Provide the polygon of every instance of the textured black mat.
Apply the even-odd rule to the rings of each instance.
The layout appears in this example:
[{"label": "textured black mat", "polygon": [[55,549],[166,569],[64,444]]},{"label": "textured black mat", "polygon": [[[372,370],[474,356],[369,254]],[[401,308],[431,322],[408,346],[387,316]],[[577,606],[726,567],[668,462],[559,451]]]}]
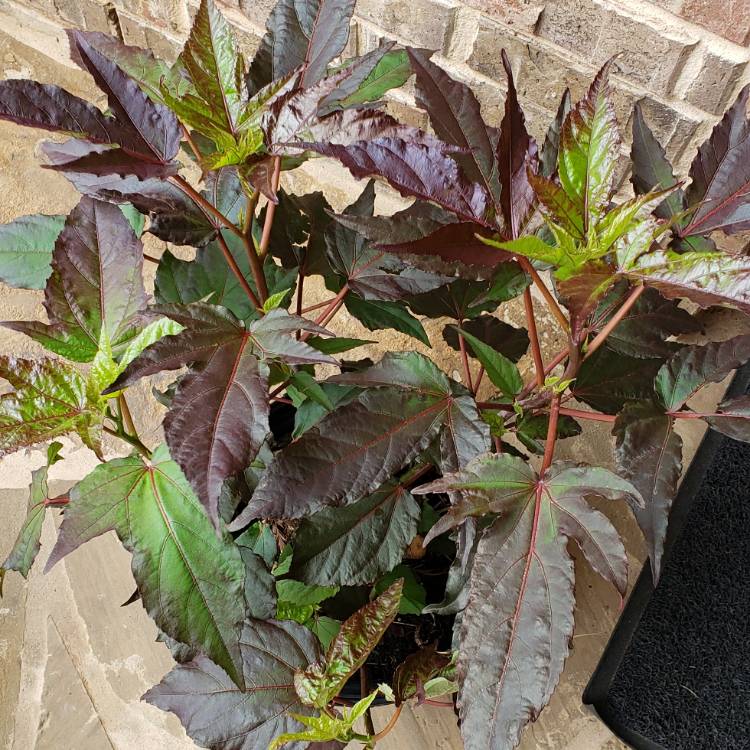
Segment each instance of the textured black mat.
[{"label": "textured black mat", "polygon": [[[685,479],[673,509],[666,559],[659,585],[654,592],[646,565],[584,696],[615,733],[638,750],[750,750],[750,446],[709,431]],[[735,379],[727,395],[739,395],[749,391],[750,369],[745,368]]]}]

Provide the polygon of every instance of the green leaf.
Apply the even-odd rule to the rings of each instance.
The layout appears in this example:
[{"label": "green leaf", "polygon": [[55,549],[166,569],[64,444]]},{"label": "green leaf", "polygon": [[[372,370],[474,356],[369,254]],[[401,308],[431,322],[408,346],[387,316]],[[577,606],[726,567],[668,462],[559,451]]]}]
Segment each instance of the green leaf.
[{"label": "green leaf", "polygon": [[45,290],[45,307],[50,321],[50,325],[34,322],[5,323],[6,327],[26,333],[53,351],[75,361],[88,362],[93,360],[99,348],[102,332],[106,334],[115,356],[119,355],[140,329],[147,300],[142,278],[143,246],[118,206],[84,197],[69,215],[55,245],[52,264],[53,270]]},{"label": "green leaf", "polygon": [[273,565],[277,552],[277,543],[270,526],[264,522],[258,521],[252,525],[235,540],[238,545],[247,547],[253,550],[253,552],[262,558],[269,567]]},{"label": "green leaf", "polygon": [[338,634],[329,647],[324,660],[316,661],[303,671],[297,671],[295,675],[295,688],[303,704],[323,708],[339,693],[351,675],[359,669],[397,615],[403,587],[403,583],[400,579],[372,602],[361,608],[343,623]]},{"label": "green leaf", "polygon": [[17,288],[36,289],[43,289],[51,271],[52,253],[57,239],[65,223],[65,216],[30,215],[21,217],[7,224],[0,225],[0,281]]},{"label": "green leaf", "polygon": [[243,82],[244,62],[238,48],[231,28],[212,0],[202,0],[194,20],[190,35],[171,73],[172,80],[184,77],[192,85],[186,86],[182,79],[174,92],[168,84],[162,84],[162,93],[166,101],[182,121],[219,143],[228,139],[232,141],[238,132],[238,122],[246,102],[246,90]]},{"label": "green leaf", "polygon": [[557,266],[562,264],[565,256],[560,248],[548,244],[535,235],[528,235],[508,241],[500,241],[480,236],[481,241],[490,246],[498,248],[510,253]]},{"label": "green leaf", "polygon": [[320,422],[329,412],[356,399],[361,392],[358,388],[350,386],[343,386],[332,383],[323,383],[319,386],[332,405],[330,410],[318,401],[306,398],[297,408],[295,416],[295,425],[292,438],[297,438]]},{"label": "green leaf", "polygon": [[399,580],[403,580],[403,591],[399,607],[399,614],[412,615],[420,615],[426,604],[426,592],[423,585],[419,582],[413,570],[408,565],[399,565],[378,581],[373,588],[371,596],[378,596]]},{"label": "green leaf", "polygon": [[325,391],[312,375],[302,370],[298,370],[293,373],[290,380],[290,386],[297,390],[302,394],[304,398],[300,400],[300,404],[305,398],[311,400],[323,407],[327,411],[331,411],[335,408]]},{"label": "green leaf", "polygon": [[9,570],[18,571],[25,579],[40,549],[40,541],[46,506],[45,501],[49,500],[48,477],[48,471],[50,466],[63,458],[59,454],[63,444],[55,441],[48,446],[46,464],[32,472],[32,480],[29,490],[29,497],[27,515],[13,547],[7,558],[0,568],[4,573]]},{"label": "green leaf", "polygon": [[345,305],[350,314],[362,323],[367,329],[372,331],[392,328],[415,338],[426,345],[431,346],[428,337],[420,321],[408,312],[404,303],[396,301],[370,301],[364,300],[350,293],[345,297]]},{"label": "green leaf", "polygon": [[358,105],[379,100],[390,90],[401,87],[412,76],[412,70],[406,50],[392,50],[385,54],[355,92],[342,99],[333,102],[334,106],[344,109]]},{"label": "green leaf", "polygon": [[309,585],[300,581],[288,579],[282,580],[277,580],[276,585],[279,602],[289,603],[299,606],[303,606],[316,605],[338,594],[339,586],[321,586]]},{"label": "green leaf", "polygon": [[269,296],[263,304],[263,311],[268,312],[271,310],[282,306],[282,304],[287,296],[287,290],[283,290]]},{"label": "green leaf", "polygon": [[621,141],[608,82],[608,76],[611,63],[607,63],[597,75],[585,97],[573,107],[563,125],[558,162],[560,183],[569,197],[573,200],[579,215],[584,217],[584,231],[596,225],[606,208],[613,188],[615,167]]},{"label": "green leaf", "polygon": [[371,583],[400,562],[406,549],[416,534],[420,511],[418,503],[399,481],[395,480],[387,483],[370,495],[345,508],[326,508],[303,520],[294,538],[295,551],[292,573],[306,582],[324,585],[358,585]]},{"label": "green leaf", "polygon": [[511,396],[518,394],[523,387],[523,381],[517,366],[509,359],[466,331],[456,327],[457,332],[468,342],[477,358],[484,367],[492,383],[506,395]]},{"label": "green leaf", "polygon": [[329,648],[331,643],[338,633],[341,626],[341,622],[332,618],[325,616],[319,616],[315,614],[312,619],[305,623],[308,628],[318,637],[324,648]]},{"label": "green leaf", "polygon": [[36,361],[0,356],[0,376],[8,381],[15,390],[0,396],[0,455],[72,432],[78,433],[86,445],[101,454],[101,430],[102,416],[100,404],[89,404],[86,380],[75,369],[63,362],[47,359]]},{"label": "green leaf", "polygon": [[328,354],[337,354],[346,352],[358,347],[376,343],[371,340],[365,340],[353,338],[339,337],[324,338],[317,336],[311,336],[307,341],[307,343],[322,352]]},{"label": "green leaf", "polygon": [[99,466],[72,490],[57,542],[48,562],[48,568],[87,541],[113,529],[126,548],[133,553],[132,568],[145,607],[158,626],[169,636],[204,653],[223,668],[239,686],[244,686],[239,637],[241,624],[245,616],[244,593],[245,568],[238,549],[227,533],[217,534],[177,464],[171,460],[165,446],[160,446],[149,462],[137,457],[115,459]]}]

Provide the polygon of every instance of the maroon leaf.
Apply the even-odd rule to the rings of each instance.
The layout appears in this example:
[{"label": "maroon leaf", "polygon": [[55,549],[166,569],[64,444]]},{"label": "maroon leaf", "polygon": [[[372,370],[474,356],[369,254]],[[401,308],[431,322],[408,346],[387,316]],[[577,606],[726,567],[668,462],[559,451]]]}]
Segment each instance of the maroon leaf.
[{"label": "maroon leaf", "polygon": [[[402,260],[382,251],[372,248],[364,237],[340,222],[331,222],[326,233],[327,256],[333,270],[340,275],[354,293],[366,300],[400,300],[404,297],[429,291],[452,281],[452,279],[409,267]],[[344,216],[372,216],[374,205],[374,181],[370,181],[357,200],[346,209]]]},{"label": "maroon leaf", "polygon": [[570,314],[571,331],[576,340],[580,340],[581,334],[586,322],[601,300],[611,288],[617,279],[613,271],[606,263],[598,261],[592,261],[580,268],[579,273],[558,283],[558,292],[561,300],[568,309]]},{"label": "maroon leaf", "polygon": [[[177,162],[157,163],[146,161],[122,148],[112,148],[83,141],[73,140],[63,144],[49,142],[42,144],[42,151],[48,159],[49,163],[42,166],[58,171],[93,174],[97,176],[114,174],[122,176],[132,175],[140,179],[163,178],[176,174],[179,168]],[[82,153],[85,147],[86,152]]]},{"label": "maroon leaf", "polygon": [[76,133],[92,142],[107,144],[118,143],[126,138],[118,122],[114,117],[103,113],[93,105],[69,93],[58,86],[42,84],[27,80],[9,80],[0,82],[0,119],[8,120],[27,126],[46,130]]},{"label": "maroon leaf", "polygon": [[566,88],[559,104],[555,119],[550,126],[547,132],[541,152],[539,171],[542,176],[550,178],[556,175],[562,126],[571,108],[571,95],[570,90]]},{"label": "maroon leaf", "polygon": [[[632,172],[631,181],[637,195],[644,195],[652,190],[669,188],[677,185],[671,165],[666,156],[664,148],[660,145],[643,117],[641,102],[636,102],[633,118],[633,139],[631,151]],[[668,220],[678,217],[685,209],[685,194],[681,189],[677,189],[666,198],[654,211],[655,216]]]},{"label": "maroon leaf", "polygon": [[500,196],[500,186],[495,159],[493,138],[482,118],[480,105],[475,95],[467,85],[456,80],[429,59],[431,52],[426,50],[407,48],[413,71],[416,75],[417,104],[428,112],[435,134],[442,140],[460,147],[468,155],[459,159],[468,178],[482,183],[492,202],[498,204]]},{"label": "maroon leaf", "polygon": [[529,182],[527,167],[536,172],[537,148],[534,139],[529,136],[525,124],[525,118],[518,101],[509,59],[506,52],[502,50],[502,58],[508,81],[508,91],[505,102],[505,112],[500,131],[500,136],[497,146],[497,161],[502,189],[500,197],[500,205],[506,228],[512,238],[517,238],[535,200],[535,193]]},{"label": "maroon leaf", "polygon": [[468,221],[482,221],[486,210],[486,193],[480,186],[467,180],[454,160],[446,153],[445,146],[436,141],[414,142],[400,138],[378,137],[368,141],[357,141],[347,145],[332,143],[304,144],[307,148],[338,159],[358,178],[377,176],[383,177],[405,197],[415,197],[434,202]]},{"label": "maroon leaf", "polygon": [[458,471],[478,456],[488,453],[492,446],[489,426],[481,419],[475,400],[469,395],[460,395],[452,400],[440,438],[440,468],[443,473]]},{"label": "maroon leaf", "polygon": [[297,731],[301,726],[288,713],[308,713],[294,691],[294,672],[321,658],[319,644],[310,630],[294,622],[248,620],[239,641],[247,690],[240,690],[221,668],[202,655],[187,664],[177,666],[144,695],[144,700],[178,716],[190,737],[202,746],[222,750],[258,750],[266,747],[281,733]]},{"label": "maroon leaf", "polygon": [[750,397],[742,396],[724,401],[719,405],[716,415],[704,418],[706,422],[716,430],[733,439],[750,443]]},{"label": "maroon leaf", "polygon": [[164,431],[173,459],[180,465],[214,523],[218,525],[218,501],[223,481],[245,468],[253,461],[269,431],[268,368],[253,355],[249,337],[243,337],[216,349],[202,369],[187,374],[181,381],[164,421]]},{"label": "maroon leaf", "polygon": [[349,34],[349,20],[354,10],[354,0],[312,0],[302,5],[294,0],[280,0],[274,7],[266,23],[266,33],[251,65],[248,77],[252,90],[256,91],[275,80],[285,77],[300,67],[304,68],[303,86],[309,86],[317,82],[324,74],[329,63],[343,51]]},{"label": "maroon leaf", "polygon": [[686,346],[672,356],[661,368],[657,374],[654,383],[656,392],[668,411],[673,412],[679,410],[701,387],[710,382],[719,382],[733,370],[741,366],[750,359],[750,335],[740,335],[726,341],[709,343],[705,345]]},{"label": "maroon leaf", "polygon": [[451,655],[438,652],[435,645],[430,645],[411,655],[396,669],[394,676],[394,690],[397,705],[416,696],[419,688],[446,668],[451,662]]},{"label": "maroon leaf", "polygon": [[180,145],[180,130],[176,118],[167,107],[152,102],[143,92],[135,81],[129,77],[114,63],[109,60],[88,41],[85,34],[77,31],[68,31],[72,59],[92,75],[96,84],[107,95],[109,107],[121,125],[123,134],[117,141],[121,147],[147,160],[165,163],[171,161],[176,155]]},{"label": "maroon leaf", "polygon": [[692,181],[686,195],[688,206],[700,204],[687,226],[679,235],[704,234],[719,229],[730,235],[750,228],[750,210],[748,200],[750,193],[750,121],[747,117],[747,108],[750,95],[750,85],[743,88],[734,104],[714,128],[710,137],[700,148],[690,170]]},{"label": "maroon leaf", "polygon": [[616,440],[615,456],[619,474],[633,483],[642,495],[646,506],[642,509],[634,508],[635,516],[647,542],[654,581],[659,577],[669,515],[682,470],[682,440],[674,428],[674,419],[650,403],[628,403],[617,417],[613,430]]},{"label": "maroon leaf", "polygon": [[627,482],[604,469],[556,463],[540,478],[524,461],[504,455],[478,458],[462,471],[419,488],[419,492],[460,491],[465,510],[478,513],[487,510],[502,514],[481,537],[472,569],[469,600],[462,619],[458,665],[461,729],[467,749],[516,746],[525,723],[534,720],[549,700],[562,671],[573,630],[574,566],[566,547],[569,539],[575,540],[594,569],[624,593],[627,585],[627,556],[616,530],[603,514],[589,506],[585,498],[590,495],[613,499],[624,498],[640,503],[636,490]]}]

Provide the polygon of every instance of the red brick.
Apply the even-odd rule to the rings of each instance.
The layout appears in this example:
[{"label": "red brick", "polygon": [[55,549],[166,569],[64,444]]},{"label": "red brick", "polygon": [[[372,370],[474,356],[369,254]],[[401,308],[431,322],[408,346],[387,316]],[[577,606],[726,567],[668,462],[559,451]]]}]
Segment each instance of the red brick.
[{"label": "red brick", "polygon": [[687,20],[705,27],[729,40],[743,45],[750,34],[750,2],[746,0],[684,0],[680,14]]}]

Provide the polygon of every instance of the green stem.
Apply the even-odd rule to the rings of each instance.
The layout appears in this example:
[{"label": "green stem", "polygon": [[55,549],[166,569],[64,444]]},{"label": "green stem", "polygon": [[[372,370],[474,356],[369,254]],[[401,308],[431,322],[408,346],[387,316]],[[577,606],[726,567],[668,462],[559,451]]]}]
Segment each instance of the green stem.
[{"label": "green stem", "polygon": [[109,434],[119,438],[138,450],[145,458],[151,458],[151,451],[136,437],[125,433],[120,429],[114,430],[105,425],[104,424],[103,430]]}]

